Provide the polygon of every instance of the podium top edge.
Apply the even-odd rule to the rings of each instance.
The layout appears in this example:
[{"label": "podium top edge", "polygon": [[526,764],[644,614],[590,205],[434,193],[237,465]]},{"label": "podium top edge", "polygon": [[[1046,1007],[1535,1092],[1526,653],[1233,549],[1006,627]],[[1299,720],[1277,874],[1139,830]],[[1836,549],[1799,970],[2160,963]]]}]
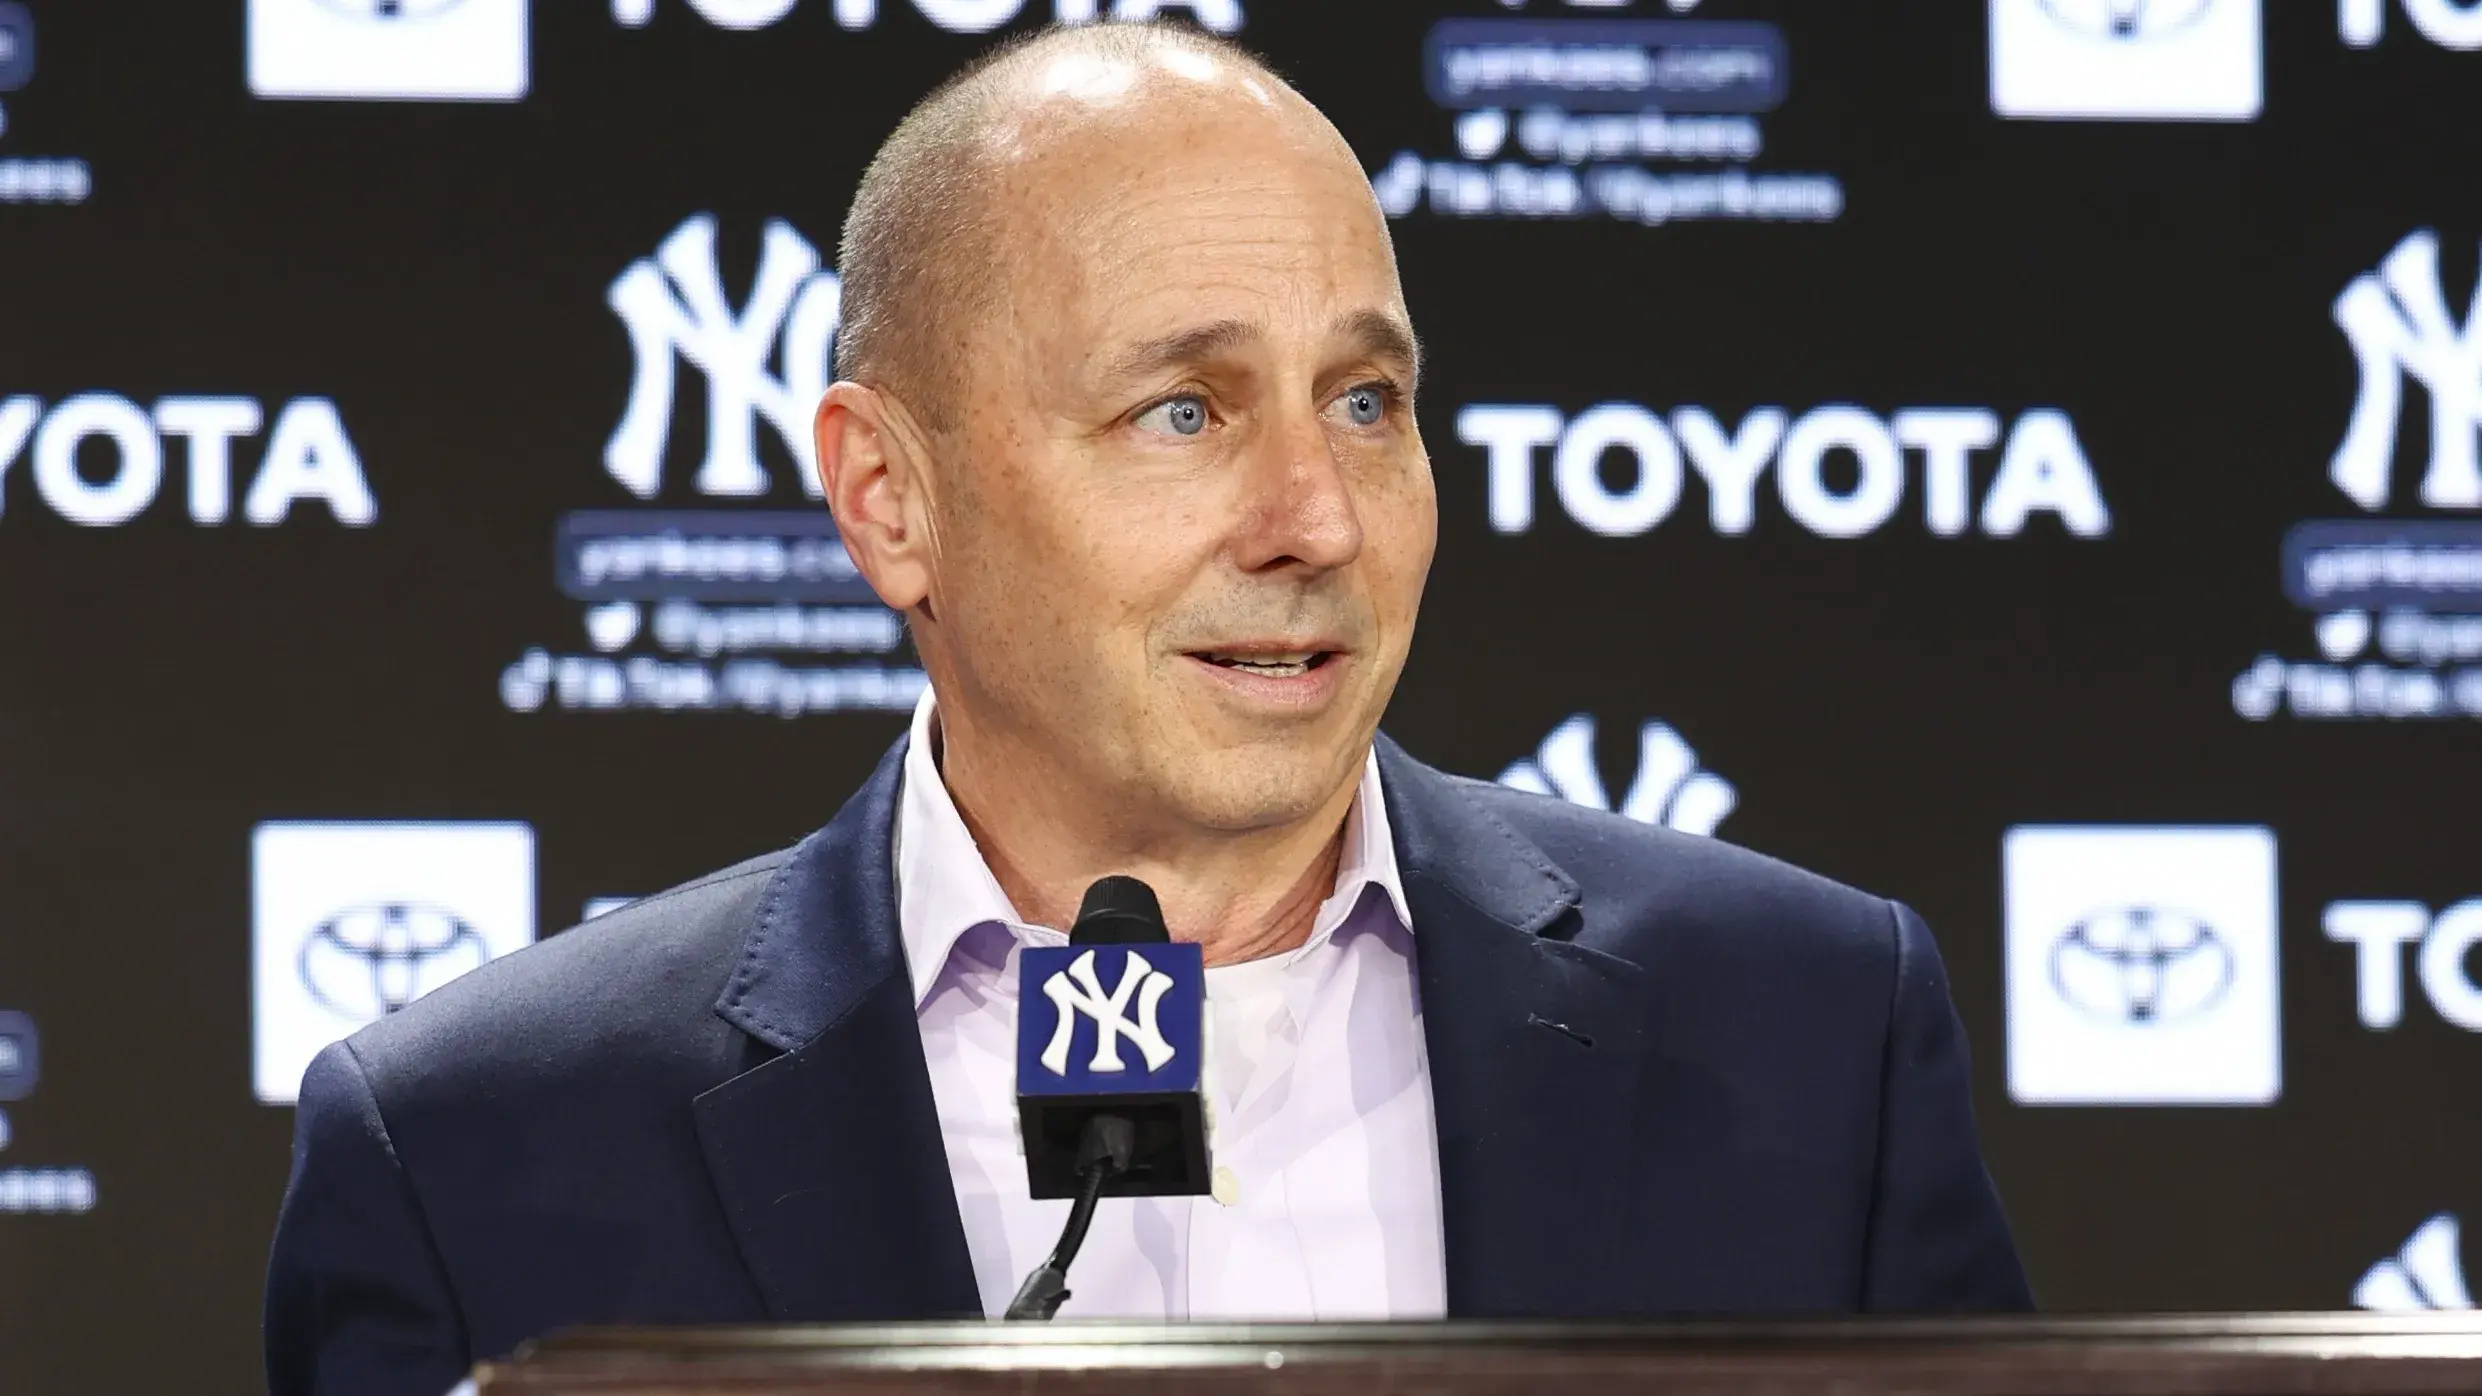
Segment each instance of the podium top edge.
[{"label": "podium top edge", "polygon": [[2341,1313],[2190,1314],[2135,1317],[1911,1317],[1742,1320],[1267,1324],[1059,1322],[1040,1324],[987,1321],[644,1329],[588,1328],[553,1334],[523,1348],[510,1366],[571,1368],[653,1360],[693,1365],[757,1360],[797,1366],[1012,1371],[1141,1368],[1258,1367],[1271,1361],[1366,1361],[1431,1352],[1479,1357],[1563,1353],[1676,1359],[1747,1356],[1957,1356],[2037,1349],[2229,1358],[2482,1360],[2482,1311],[2403,1314]]}]

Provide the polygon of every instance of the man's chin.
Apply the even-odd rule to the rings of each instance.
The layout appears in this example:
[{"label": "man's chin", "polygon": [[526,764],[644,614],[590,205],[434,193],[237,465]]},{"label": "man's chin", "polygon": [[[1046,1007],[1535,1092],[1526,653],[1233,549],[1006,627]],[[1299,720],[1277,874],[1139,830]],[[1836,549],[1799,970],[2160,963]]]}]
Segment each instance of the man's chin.
[{"label": "man's chin", "polygon": [[1165,802],[1201,828],[1234,833],[1280,828],[1318,815],[1358,780],[1365,747],[1346,754],[1323,742],[1310,750],[1300,743],[1256,742],[1236,747],[1200,748],[1198,756],[1169,765],[1154,762],[1165,784]]}]

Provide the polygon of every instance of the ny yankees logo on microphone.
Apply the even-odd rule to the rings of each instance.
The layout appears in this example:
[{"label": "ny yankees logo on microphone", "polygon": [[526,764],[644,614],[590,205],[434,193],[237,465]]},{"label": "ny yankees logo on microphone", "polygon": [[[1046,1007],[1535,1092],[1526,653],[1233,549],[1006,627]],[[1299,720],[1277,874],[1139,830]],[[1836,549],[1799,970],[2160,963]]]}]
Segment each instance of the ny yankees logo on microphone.
[{"label": "ny yankees logo on microphone", "polygon": [[1100,1197],[1199,1195],[1210,1190],[1210,1161],[1202,1087],[1205,970],[1199,944],[1171,942],[1153,893],[1135,879],[1111,876],[1091,888],[1066,946],[1025,946],[1016,961],[1017,1017],[1016,1085],[1029,1188],[1035,1199],[1078,1198],[1090,1185],[1095,1131],[1108,1122],[1125,1142],[1126,1165],[1103,1182]]},{"label": "ny yankees logo on microphone", "polygon": [[[1096,1047],[1088,1069],[1098,1073],[1118,1073],[1127,1070],[1118,1048],[1125,1035],[1142,1055],[1148,1072],[1160,1071],[1177,1053],[1158,1027],[1159,1008],[1164,996],[1175,986],[1174,978],[1151,967],[1139,952],[1126,951],[1119,983],[1107,996],[1095,968],[1096,950],[1086,948],[1066,969],[1050,975],[1042,989],[1059,1014],[1057,1025],[1039,1060],[1052,1074],[1066,1076],[1075,1027],[1080,1014],[1096,1023]],[[1134,995],[1138,1014],[1133,1022],[1127,1012]]]}]

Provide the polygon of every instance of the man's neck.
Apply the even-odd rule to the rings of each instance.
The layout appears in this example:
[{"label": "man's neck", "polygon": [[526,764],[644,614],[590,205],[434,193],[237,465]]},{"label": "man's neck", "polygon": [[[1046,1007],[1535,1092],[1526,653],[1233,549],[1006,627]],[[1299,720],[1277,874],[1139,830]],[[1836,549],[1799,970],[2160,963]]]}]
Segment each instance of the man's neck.
[{"label": "man's neck", "polygon": [[1238,832],[1099,827],[1060,809],[1058,783],[1006,777],[1004,763],[985,764],[978,752],[951,751],[944,742],[938,754],[942,780],[989,869],[1017,912],[1029,923],[1067,931],[1072,925],[1087,887],[1099,877],[1116,874],[1138,877],[1156,892],[1174,939],[1200,943],[1207,966],[1244,962],[1290,951],[1307,942],[1319,907],[1332,894],[1342,859],[1345,826],[1359,782],[1358,774],[1310,818],[1279,827]]}]

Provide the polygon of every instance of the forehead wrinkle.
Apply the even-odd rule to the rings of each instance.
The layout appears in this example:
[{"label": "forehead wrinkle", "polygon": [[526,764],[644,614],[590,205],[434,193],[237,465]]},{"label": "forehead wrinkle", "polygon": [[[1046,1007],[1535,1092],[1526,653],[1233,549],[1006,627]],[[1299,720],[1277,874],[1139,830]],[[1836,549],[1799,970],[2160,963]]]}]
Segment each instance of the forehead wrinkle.
[{"label": "forehead wrinkle", "polygon": [[[1197,244],[1169,243],[1130,248],[1125,255],[1097,257],[1079,269],[1075,284],[1100,288],[1091,321],[1107,340],[1133,340],[1117,350],[1099,347],[1101,383],[1140,378],[1180,364],[1195,364],[1262,343],[1288,326],[1333,345],[1341,340],[1352,355],[1395,361],[1418,373],[1419,345],[1405,320],[1393,281],[1381,268],[1356,264],[1323,245],[1286,238],[1222,240],[1208,266],[1200,266]],[[1304,251],[1312,254],[1309,277],[1302,278]],[[1340,314],[1333,309],[1339,302],[1361,308]],[[1169,267],[1169,276],[1150,274]]]},{"label": "forehead wrinkle", "polygon": [[[1349,283],[1362,272],[1361,258],[1368,249],[1355,239],[1337,237],[1331,224],[1310,211],[1286,207],[1295,201],[1279,185],[1254,183],[1200,194],[1194,189],[1136,191],[1103,207],[1088,207],[1059,230],[1084,271],[1105,288],[1123,292],[1147,279],[1144,269],[1163,267],[1165,284],[1200,288],[1217,280],[1307,270],[1324,282]],[[1244,283],[1244,289],[1264,290],[1263,284]]]},{"label": "forehead wrinkle", "polygon": [[1225,318],[1140,342],[1115,353],[1104,366],[1104,377],[1109,381],[1150,376],[1167,368],[1203,362],[1262,340],[1266,333],[1260,325],[1237,318]]},{"label": "forehead wrinkle", "polygon": [[[1043,303],[1062,308],[1083,301],[1096,323],[1133,320],[1154,325],[1181,324],[1211,310],[1194,302],[1228,296],[1256,303],[1309,259],[1322,283],[1348,281],[1339,251],[1326,245],[1316,218],[1285,213],[1225,214],[1198,206],[1181,191],[1151,191],[1097,200],[1059,201],[1044,209],[1020,205],[1011,251],[1024,278],[1017,283],[1021,293],[1038,290]],[[1162,315],[1160,301],[1179,301],[1184,314]],[[1167,202],[1179,208],[1172,218],[1149,215]],[[1262,210],[1271,199],[1244,197]]]}]

